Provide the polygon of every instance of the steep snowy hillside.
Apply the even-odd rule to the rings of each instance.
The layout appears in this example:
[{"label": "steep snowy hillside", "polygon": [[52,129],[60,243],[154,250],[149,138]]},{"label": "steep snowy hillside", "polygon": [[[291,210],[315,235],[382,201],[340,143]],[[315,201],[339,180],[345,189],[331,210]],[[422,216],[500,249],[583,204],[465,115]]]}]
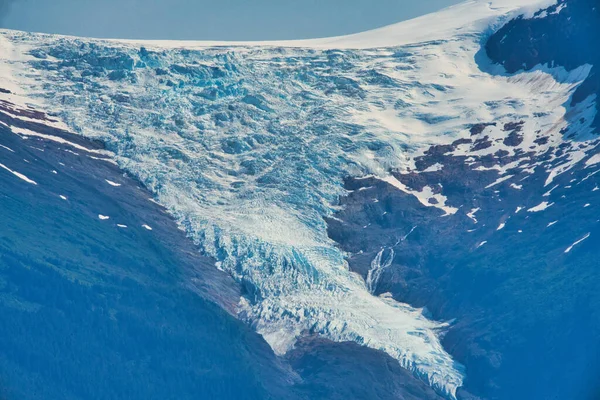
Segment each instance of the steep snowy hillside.
[{"label": "steep snowy hillside", "polygon": [[[524,333],[528,321],[546,329],[565,319],[559,308],[537,314],[528,307],[548,307],[549,299],[572,290],[558,287],[569,274],[556,265],[553,273],[545,276],[531,259],[539,250],[562,259],[576,254],[595,238],[596,221],[593,217],[597,140],[592,127],[598,111],[593,90],[570,101],[593,76],[592,57],[574,65],[535,59],[526,72],[496,64],[507,51],[492,38],[486,56],[486,40],[509,20],[524,21],[551,18],[561,10],[551,2],[500,0],[491,2],[471,1],[416,20],[349,37],[296,42],[246,43],[145,42],[87,39],[4,31],[0,37],[0,98],[13,108],[33,105],[49,114],[62,129],[102,142],[120,167],[148,188],[203,252],[244,287],[243,295],[233,311],[261,334],[277,354],[287,354],[301,337],[316,336],[336,342],[353,342],[387,353],[442,395],[453,399],[462,385],[462,396],[516,398],[526,392],[526,385],[511,393],[506,383],[520,378],[514,353],[530,350],[535,355],[527,366],[544,372],[539,355],[559,345],[551,337],[546,345],[532,341],[540,332]],[[544,236],[573,205],[562,200],[574,186],[578,188],[578,223],[549,238]],[[53,138],[14,124],[9,129],[19,137],[76,142],[77,135]],[[563,338],[586,342],[598,326],[586,319],[586,335]],[[569,310],[581,308],[586,296],[564,298]],[[72,145],[80,157],[98,157],[98,152]],[[596,274],[587,269],[579,278],[597,282]],[[531,389],[543,383],[531,372]],[[511,257],[524,268],[507,268]],[[6,173],[16,174],[10,165],[1,164]],[[520,339],[507,348],[510,334]],[[587,379],[580,369],[571,375]],[[551,12],[537,12],[550,5]]]}]

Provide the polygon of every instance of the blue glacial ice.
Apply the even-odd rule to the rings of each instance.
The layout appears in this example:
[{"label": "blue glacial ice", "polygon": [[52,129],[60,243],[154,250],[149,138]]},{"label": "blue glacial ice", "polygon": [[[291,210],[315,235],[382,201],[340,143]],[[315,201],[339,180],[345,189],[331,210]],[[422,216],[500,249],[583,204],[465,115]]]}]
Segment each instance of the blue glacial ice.
[{"label": "blue glacial ice", "polygon": [[[3,61],[31,99],[42,102],[74,132],[104,141],[120,166],[150,189],[203,252],[217,259],[217,267],[229,272],[244,288],[238,314],[261,334],[277,354],[285,354],[301,335],[316,334],[334,341],[352,341],[388,353],[446,397],[454,397],[464,378],[465,369],[444,350],[439,339],[448,324],[426,318],[420,310],[394,300],[388,295],[374,296],[375,287],[393,252],[379,253],[366,284],[361,277],[349,271],[344,255],[328,237],[324,218],[336,212],[339,197],[344,195],[344,177],[374,175],[396,186],[387,171],[409,167],[409,155],[427,144],[449,142],[472,123],[517,115],[525,116],[538,127],[555,127],[563,115],[561,107],[577,79],[568,76],[562,84],[550,73],[538,71],[524,74],[525,78],[493,77],[480,71],[473,60],[482,36],[470,29],[451,39],[379,49],[348,50],[268,46],[234,46],[194,48],[72,38],[2,31],[2,47],[11,51],[12,57]],[[449,213],[456,212],[441,199],[437,203],[422,201]]]}]

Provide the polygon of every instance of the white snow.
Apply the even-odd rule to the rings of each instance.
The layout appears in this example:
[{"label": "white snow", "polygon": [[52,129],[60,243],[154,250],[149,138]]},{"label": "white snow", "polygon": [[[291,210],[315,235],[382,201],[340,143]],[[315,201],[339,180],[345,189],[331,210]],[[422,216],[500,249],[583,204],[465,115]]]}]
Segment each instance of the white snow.
[{"label": "white snow", "polygon": [[26,176],[25,175],[13,170],[9,168],[3,164],[0,164],[0,168],[1,168],[9,172],[28,183],[35,185],[37,185],[37,183]]},{"label": "white snow", "polygon": [[569,253],[573,248],[573,247],[582,242],[588,238],[589,238],[590,234],[591,233],[587,233],[585,236],[580,239],[576,241],[565,250],[564,253]]},{"label": "white snow", "polygon": [[599,172],[600,172],[600,169],[597,170],[592,172],[587,175],[578,183],[578,185],[583,182],[587,181],[590,178],[595,175]]},{"label": "white snow", "polygon": [[[408,194],[412,195],[423,205],[427,207],[434,207],[445,211],[445,215],[454,215],[458,210],[458,208],[449,206],[446,205],[447,197],[438,193],[434,194],[433,190],[428,186],[423,187],[422,191],[413,190],[406,186],[395,177],[391,175],[389,175],[382,178],[377,178],[387,183]],[[434,203],[429,202],[430,199],[435,199]]]},{"label": "white snow", "polygon": [[108,216],[104,216],[106,215],[99,214],[98,217],[101,220],[107,220],[111,217]]},{"label": "white snow", "polygon": [[475,216],[475,214],[480,210],[479,206],[478,208],[474,208],[470,210],[470,212],[466,214],[474,223],[476,223],[478,222]]},{"label": "white snow", "polygon": [[497,185],[513,177],[513,175],[507,175],[499,178],[494,182],[490,184],[485,187],[487,189]]},{"label": "white snow", "polygon": [[549,203],[546,201],[545,201],[533,207],[528,209],[527,211],[530,212],[539,212],[544,210],[548,208],[554,204],[555,203]]},{"label": "white snow", "polygon": [[542,195],[542,196],[547,197],[549,197],[551,195],[552,191],[553,191],[560,185],[556,185],[554,186],[549,190]]},{"label": "white snow", "polygon": [[151,231],[152,229],[149,225],[145,224],[144,224],[141,226],[147,230]]},{"label": "white snow", "polygon": [[549,14],[559,14],[563,9],[567,7],[568,4],[566,3],[563,3],[559,4],[555,11]]},{"label": "white snow", "polygon": [[[103,150],[98,150],[90,149],[57,136],[49,135],[36,132],[28,129],[16,127],[10,127],[13,133],[21,135],[28,137],[38,137],[47,140],[63,144],[66,144],[74,148],[85,151],[91,153],[104,154],[108,155],[112,154]],[[78,153],[73,152],[67,149],[64,151],[68,151],[74,154],[78,155]]]},{"label": "white snow", "polygon": [[379,280],[383,271],[389,267],[392,263],[394,256],[394,250],[390,249],[385,259],[382,264],[382,257],[385,249],[381,249],[371,263],[371,267],[368,272],[366,280],[366,284],[367,288],[370,293],[374,293],[376,291]]},{"label": "white snow", "polygon": [[67,200],[67,197],[63,195],[60,195],[59,197],[64,200]]},{"label": "white snow", "polygon": [[424,172],[434,172],[442,170],[444,166],[442,165],[444,164],[436,163],[421,171]]},{"label": "white snow", "polygon": [[600,163],[600,153],[596,154],[595,154],[587,160],[586,159],[585,165],[588,166],[592,166],[597,164]]},{"label": "white snow", "polygon": [[122,185],[119,183],[114,182],[107,179],[104,180],[110,185],[114,187],[118,187]]},{"label": "white snow", "polygon": [[478,34],[490,25],[494,25],[499,20],[506,20],[521,14],[531,18],[534,12],[542,8],[555,4],[556,0],[494,0],[490,1],[470,0],[421,17],[366,32],[343,36],[320,39],[254,42],[250,41],[188,41],[156,40],[150,41],[111,39],[112,43],[168,49],[184,48],[189,49],[203,49],[209,47],[231,47],[265,46],[270,47],[289,47],[323,49],[365,49],[391,47],[432,41],[460,35]]},{"label": "white snow", "polygon": [[92,159],[103,161],[110,163],[114,165],[118,165],[118,164],[114,159],[106,157],[97,157],[89,155],[88,157]]}]

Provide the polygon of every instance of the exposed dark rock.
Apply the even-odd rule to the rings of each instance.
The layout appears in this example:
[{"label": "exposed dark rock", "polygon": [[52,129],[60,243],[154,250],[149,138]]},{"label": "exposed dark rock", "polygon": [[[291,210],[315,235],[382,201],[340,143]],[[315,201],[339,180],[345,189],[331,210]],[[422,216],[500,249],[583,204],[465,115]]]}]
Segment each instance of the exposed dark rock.
[{"label": "exposed dark rock", "polygon": [[[422,382],[414,378],[411,373],[401,367],[398,362],[384,353],[373,351],[352,342],[334,344],[311,336],[300,341],[294,350],[286,356],[293,368],[298,371],[305,380],[299,387],[305,389],[311,399],[336,400],[357,399],[370,400],[374,399],[387,400],[403,399],[408,400],[442,400],[432,389]],[[358,358],[361,363],[354,363]],[[330,373],[335,370],[335,374]]]},{"label": "exposed dark rock", "polygon": [[[509,22],[490,37],[485,47],[488,56],[495,62],[502,64],[510,74],[522,69],[529,70],[540,64],[548,64],[552,66],[563,66],[569,71],[586,64],[594,65],[588,77],[572,96],[571,105],[576,105],[595,93],[600,98],[600,75],[598,71],[600,64],[600,52],[598,48],[600,41],[600,6],[596,0],[559,0],[555,5],[536,13],[536,18],[526,19],[521,17]],[[600,126],[600,113],[598,113],[595,122],[596,129]]]},{"label": "exposed dark rock", "polygon": [[[534,398],[589,398],[597,369],[582,366],[599,366],[600,346],[598,340],[600,321],[600,298],[595,287],[600,278],[595,252],[600,234],[594,188],[600,184],[597,168],[585,167],[585,160],[554,180],[555,189],[545,197],[547,170],[565,162],[581,145],[567,140],[540,153],[516,148],[514,154],[502,149],[492,154],[474,155],[470,152],[491,146],[491,140],[486,136],[477,139],[465,155],[454,155],[459,144],[470,144],[470,140],[458,140],[451,144],[433,146],[415,159],[416,171],[393,172],[394,176],[411,190],[420,191],[426,186],[447,197],[446,205],[460,208],[456,214],[445,216],[436,199],[428,199],[429,207],[422,204],[413,196],[377,179],[348,179],[344,185],[353,192],[340,200],[343,210],[327,222],[329,235],[351,254],[349,263],[352,270],[366,277],[371,262],[381,248],[394,249],[396,255],[390,268],[385,269],[375,293],[391,292],[397,300],[417,306],[426,306],[433,318],[457,321],[444,337],[444,347],[467,368],[467,380],[458,393],[460,399],[491,398],[529,399]],[[522,144],[522,120],[504,125],[509,135],[502,141],[511,147]],[[565,249],[588,231],[593,235],[572,254],[564,253]],[[500,176],[495,166],[507,166],[510,162],[518,165],[505,172],[506,180],[496,182]],[[554,204],[542,212],[527,212],[544,201]],[[487,124],[470,129],[474,137],[482,135]],[[423,172],[429,167],[438,163],[444,166],[439,170]],[[547,138],[539,137],[537,143],[547,143]],[[475,209],[473,220],[465,214]],[[574,365],[566,371],[564,365]]]},{"label": "exposed dark rock", "polygon": [[470,130],[471,135],[473,136],[481,134],[488,126],[496,126],[496,123],[479,123],[481,124],[476,124],[471,127]]},{"label": "exposed dark rock", "polygon": [[523,142],[523,138],[522,134],[519,133],[519,129],[515,129],[503,140],[503,144],[507,146],[510,146],[515,147],[519,145]]},{"label": "exposed dark rock", "polygon": [[476,140],[472,149],[472,151],[476,151],[485,149],[491,147],[492,143],[488,136],[484,136],[486,137]]}]

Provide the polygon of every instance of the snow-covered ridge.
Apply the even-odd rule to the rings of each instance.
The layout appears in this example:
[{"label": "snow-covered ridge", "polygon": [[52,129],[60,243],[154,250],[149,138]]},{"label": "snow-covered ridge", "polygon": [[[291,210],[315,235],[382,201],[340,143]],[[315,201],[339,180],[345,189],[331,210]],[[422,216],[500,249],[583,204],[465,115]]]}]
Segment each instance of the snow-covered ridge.
[{"label": "snow-covered ridge", "polygon": [[[490,1],[470,0],[446,8],[434,13],[369,31],[343,36],[303,40],[267,41],[250,41],[152,40],[102,39],[89,39],[106,43],[151,47],[166,49],[184,48],[189,49],[200,49],[208,47],[227,47],[234,46],[238,47],[257,46],[280,47],[294,47],[320,49],[362,49],[392,47],[443,39],[462,34],[478,33],[487,29],[491,26],[519,15],[530,17],[537,11],[555,4],[557,0],[494,0]],[[52,35],[56,37],[69,38],[63,35]]]},{"label": "snow-covered ridge", "polygon": [[[390,181],[390,170],[403,170],[412,165],[411,156],[430,144],[447,143],[467,134],[471,124],[520,118],[527,121],[524,144],[532,143],[533,132],[543,131],[555,139],[566,123],[564,103],[588,71],[539,70],[511,77],[490,75],[481,71],[474,60],[485,30],[510,16],[540,8],[549,2],[520,2],[509,0],[491,2],[471,1],[434,14],[366,33],[340,38],[296,42],[238,43],[107,41],[5,31],[0,36],[0,86],[18,94],[0,94],[15,100],[37,102],[77,133],[104,141],[122,167],[142,181],[203,250],[217,259],[220,267],[244,284],[248,294],[240,301],[240,315],[251,323],[279,354],[288,351],[299,336],[309,332],[336,341],[353,341],[385,351],[444,395],[454,397],[466,371],[442,348],[438,335],[448,324],[427,319],[420,310],[386,297],[372,296],[377,279],[366,285],[360,277],[349,272],[343,255],[328,237],[323,217],[335,212],[338,197],[344,195],[343,177],[373,175]],[[428,203],[451,214],[461,205]],[[385,265],[374,259],[374,274]],[[416,193],[427,203],[429,191]]]}]

